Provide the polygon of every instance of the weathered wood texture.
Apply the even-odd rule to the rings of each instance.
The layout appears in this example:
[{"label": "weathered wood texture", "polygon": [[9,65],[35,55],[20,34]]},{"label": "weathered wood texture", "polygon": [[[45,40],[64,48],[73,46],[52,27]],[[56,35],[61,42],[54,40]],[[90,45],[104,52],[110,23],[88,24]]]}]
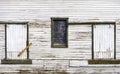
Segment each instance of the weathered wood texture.
[{"label": "weathered wood texture", "polygon": [[91,33],[92,29],[91,31],[91,25],[90,24],[82,25],[78,25],[80,24],[76,25],[73,25],[69,26],[69,27],[68,31],[69,29],[68,38],[69,36],[68,40],[69,50],[70,52],[68,53],[70,53],[69,57],[77,58],[81,59],[79,58],[84,59],[91,59],[91,54],[92,56],[91,52],[92,48],[92,31]]},{"label": "weathered wood texture", "polygon": [[50,23],[48,22],[39,22],[41,23],[37,22],[39,23],[35,22],[31,22],[33,23],[29,23],[29,40],[32,44],[32,45],[29,50],[30,50],[30,59],[34,59],[49,58],[53,58],[68,59],[68,58],[70,59],[74,58],[72,59],[91,59],[91,45],[92,47],[91,42],[91,25],[87,24],[89,25],[70,25],[68,28],[68,48],[51,48],[51,30]]},{"label": "weathered wood texture", "polygon": [[[51,25],[49,21],[33,21],[35,22],[30,22],[28,23],[29,27],[29,42],[33,43],[32,44],[32,45],[29,50],[30,50],[30,59],[34,59],[49,58],[49,59],[52,58],[57,59],[55,58],[62,59],[91,59],[92,53],[91,54],[92,48],[92,33],[91,26],[92,28],[91,24],[77,25],[69,25],[68,30],[68,48],[51,48]],[[5,25],[6,24],[0,25],[1,27],[1,33],[0,31],[1,39],[1,50],[0,48],[1,53],[1,57],[0,59],[3,59],[5,54],[4,51],[5,53],[5,42],[4,44],[5,38]],[[119,29],[120,27],[117,23],[116,30],[116,56],[118,60],[120,58],[119,55],[120,54],[119,51]]]},{"label": "weathered wood texture", "polygon": [[[91,50],[92,46],[91,34],[91,25],[76,25],[72,26],[72,25],[68,27],[68,48],[51,48],[51,33],[50,18],[53,17],[67,17],[69,18],[69,22],[76,21],[78,22],[83,21],[95,20],[96,21],[100,20],[107,21],[116,21],[114,20],[120,18],[120,9],[119,11],[120,5],[119,6],[120,1],[118,0],[102,0],[98,1],[94,0],[71,0],[73,1],[67,0],[33,0],[35,1],[31,0],[1,0],[0,3],[0,21],[17,21],[19,20],[24,21],[28,20],[31,21],[36,20],[32,23],[29,23],[29,28],[30,26],[29,33],[29,41],[33,43],[33,44],[30,48],[30,57],[31,59],[50,58],[68,58],[87,59],[91,59]],[[1,56],[2,55],[4,51],[4,43],[1,44],[3,47],[0,48],[2,52]],[[119,45],[117,45],[117,51],[118,51],[118,50]],[[3,39],[4,34],[1,34]],[[38,20],[42,20],[45,22],[43,22]],[[5,29],[3,28],[1,27],[1,29]],[[117,42],[119,43],[119,39]],[[117,52],[117,56],[119,53]]]},{"label": "weathered wood texture", "polygon": [[50,20],[50,17],[69,17],[71,21],[75,21],[92,20],[99,20],[97,19],[104,20],[110,20],[114,21],[116,19],[120,18],[120,1],[118,0],[86,0],[0,0],[0,19],[1,21],[16,20],[30,20],[37,19],[46,20]]},{"label": "weathered wood texture", "polygon": [[[52,73],[53,72],[62,72],[60,71],[68,72],[68,73],[69,74],[119,74],[120,72],[120,65],[95,65],[81,66],[77,65],[77,68],[76,66],[70,66],[70,64],[68,64],[68,60],[39,60],[40,62],[39,64],[33,65],[0,65],[0,73],[3,74],[3,73],[6,74],[15,74],[11,72],[16,72],[23,71],[23,73],[14,73],[17,74],[41,74],[42,71],[42,74],[67,74],[67,73]],[[72,65],[73,62],[71,62],[71,65]],[[76,64],[79,64],[77,63],[79,62],[75,63]],[[27,72],[29,73],[24,73]]]},{"label": "weathered wood texture", "polygon": [[[29,50],[30,50],[30,59],[35,59],[48,58],[52,58],[69,59],[91,59],[91,45],[92,47],[91,43],[92,39],[91,41],[91,25],[87,24],[89,25],[70,25],[68,28],[68,48],[51,48],[51,27],[50,22],[42,21],[36,21],[34,22],[30,22],[28,23],[29,27],[29,42],[33,43],[32,44],[32,45]],[[2,31],[0,35],[1,35],[1,57],[3,58],[0,58],[1,59],[3,59],[5,54],[4,51],[5,53],[5,43],[4,45],[5,38],[4,40],[5,36],[4,36],[5,34],[4,29],[5,23],[4,25],[0,25],[1,27],[1,31]]]},{"label": "weathered wood texture", "polygon": [[[65,59],[91,59],[92,43],[91,36],[92,38],[91,26],[90,24],[86,25],[69,25],[68,30],[68,48],[51,48],[51,31],[50,18],[53,17],[67,17],[69,18],[69,22],[73,22],[78,21],[76,22],[85,21],[111,21],[115,21],[115,20],[120,18],[120,1],[118,0],[67,0],[0,0],[0,21],[24,21],[28,20],[32,22],[29,22],[29,40],[32,44],[32,45],[29,50],[30,50],[30,57],[33,61],[33,65],[0,65],[0,72],[3,71],[8,71],[29,70],[42,70],[46,71],[57,70],[63,70],[71,72],[75,71],[79,74],[88,74],[87,71],[91,74],[100,74],[102,71],[102,74],[115,74],[115,73],[119,74],[120,70],[119,69],[120,65],[91,65],[84,66],[83,66],[84,64],[80,64],[84,62],[85,61],[80,62],[79,61],[62,60]],[[4,25],[0,25],[0,59],[4,59],[5,46],[4,41],[5,43],[5,38]],[[117,26],[117,35],[116,39],[117,43],[116,48],[116,54],[118,60],[120,57],[120,31],[120,27],[118,24]],[[55,59],[53,58],[59,58],[56,60],[52,60],[50,59]],[[78,68],[80,65],[84,67]],[[69,66],[75,66],[73,68]],[[44,59],[42,60],[38,60],[39,59]],[[33,60],[33,59],[37,59],[37,60]],[[77,66],[78,66],[76,69],[75,67]],[[77,63],[77,64],[74,63],[78,62]],[[58,59],[63,59],[61,60]]]}]

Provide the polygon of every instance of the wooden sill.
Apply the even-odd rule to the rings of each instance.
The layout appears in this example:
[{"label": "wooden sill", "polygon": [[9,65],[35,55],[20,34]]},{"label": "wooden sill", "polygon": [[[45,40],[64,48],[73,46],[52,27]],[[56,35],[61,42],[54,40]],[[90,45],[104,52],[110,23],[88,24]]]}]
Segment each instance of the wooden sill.
[{"label": "wooden sill", "polygon": [[104,60],[101,59],[97,60],[88,60],[88,64],[120,64],[120,60]]},{"label": "wooden sill", "polygon": [[32,64],[32,60],[30,59],[19,60],[17,59],[3,59],[2,61],[1,59],[1,64]]},{"label": "wooden sill", "polygon": [[53,45],[50,47],[55,48],[68,48],[67,45]]}]

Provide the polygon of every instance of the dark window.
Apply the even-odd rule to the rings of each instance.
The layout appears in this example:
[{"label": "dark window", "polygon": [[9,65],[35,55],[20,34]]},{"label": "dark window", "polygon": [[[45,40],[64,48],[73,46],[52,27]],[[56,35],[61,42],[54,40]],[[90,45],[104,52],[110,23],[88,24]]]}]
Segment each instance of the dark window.
[{"label": "dark window", "polygon": [[67,47],[67,18],[52,18],[52,47]]}]

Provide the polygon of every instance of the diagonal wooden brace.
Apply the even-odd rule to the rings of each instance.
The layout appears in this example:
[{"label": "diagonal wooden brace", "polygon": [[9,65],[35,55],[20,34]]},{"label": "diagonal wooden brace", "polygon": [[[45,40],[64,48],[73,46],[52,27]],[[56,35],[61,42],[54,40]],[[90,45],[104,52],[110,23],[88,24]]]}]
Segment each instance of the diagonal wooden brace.
[{"label": "diagonal wooden brace", "polygon": [[29,45],[25,47],[22,51],[19,52],[18,57],[19,57],[26,51],[24,50],[28,50],[28,49],[32,44],[33,43],[29,43]]}]

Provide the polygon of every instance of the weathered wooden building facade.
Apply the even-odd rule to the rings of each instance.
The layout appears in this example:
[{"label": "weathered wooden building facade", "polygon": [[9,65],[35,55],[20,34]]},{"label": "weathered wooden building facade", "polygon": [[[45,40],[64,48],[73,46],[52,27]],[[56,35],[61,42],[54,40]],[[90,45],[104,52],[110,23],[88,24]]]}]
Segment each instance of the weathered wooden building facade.
[{"label": "weathered wooden building facade", "polygon": [[[22,70],[26,70],[29,72],[38,73],[42,73],[44,72],[49,74],[52,73],[69,73],[74,74],[72,73],[79,74],[120,74],[120,69],[119,71],[120,65],[120,20],[119,22],[120,14],[120,1],[118,0],[99,0],[101,1],[95,0],[1,0],[0,3],[0,58],[1,62],[0,67],[0,71],[7,72],[12,72],[18,73],[16,72]],[[25,52],[19,56],[18,56],[21,51],[25,48],[27,49],[28,46],[30,46],[28,50],[25,50]],[[32,43],[32,45],[29,44]]]}]

